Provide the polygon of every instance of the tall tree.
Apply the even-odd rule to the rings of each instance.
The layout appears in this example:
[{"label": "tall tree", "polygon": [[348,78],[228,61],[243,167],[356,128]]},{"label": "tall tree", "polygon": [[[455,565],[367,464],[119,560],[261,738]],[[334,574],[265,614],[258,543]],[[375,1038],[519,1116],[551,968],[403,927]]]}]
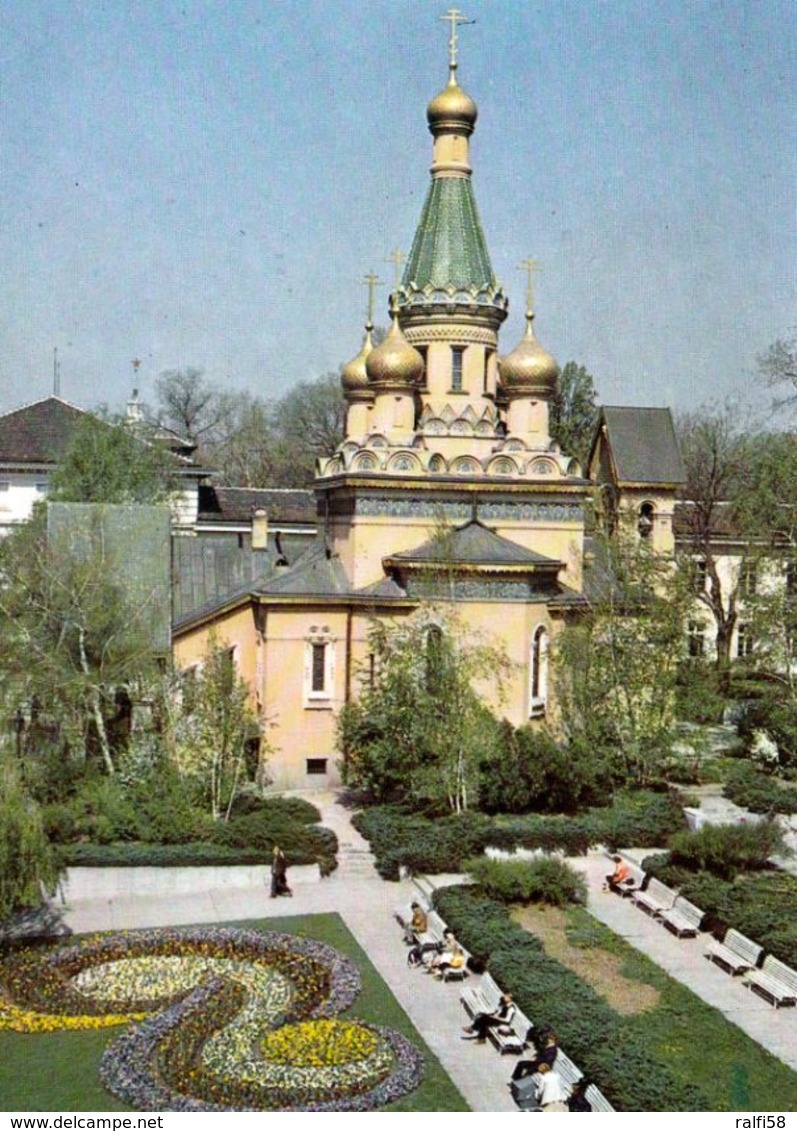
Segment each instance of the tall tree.
[{"label": "tall tree", "polygon": [[339,744],[345,755],[342,771],[346,784],[367,790],[382,801],[398,795],[419,802],[447,805],[453,812],[463,811],[478,800],[480,767],[490,762],[498,736],[497,723],[475,690],[487,672],[499,693],[510,666],[502,647],[467,631],[453,612],[430,604],[412,619],[398,623],[375,622],[368,637],[373,660],[364,676],[361,695],[345,707],[339,719]]},{"label": "tall tree", "polygon": [[[687,546],[683,569],[692,575],[695,602],[710,614],[715,628],[717,668],[725,688],[729,688],[732,638],[738,622],[740,602],[762,552],[758,527],[749,521],[751,514],[748,471],[755,456],[757,444],[751,433],[741,432],[736,412],[728,406],[721,408],[710,408],[679,418],[677,428],[686,475],[683,536]],[[729,544],[734,555],[729,559]]]},{"label": "tall tree", "polygon": [[567,737],[579,750],[604,755],[608,764],[614,766],[618,780],[632,780],[642,786],[655,775],[658,763],[670,748],[675,720],[675,685],[683,647],[683,629],[689,597],[673,564],[652,552],[646,544],[633,537],[616,536],[596,539],[596,550],[589,580],[590,610],[561,634],[552,659],[562,718]]},{"label": "tall tree", "polygon": [[797,399],[797,334],[777,339],[757,358],[759,369],[770,386],[785,389],[783,396],[777,400],[775,404],[793,404]]},{"label": "tall tree", "polygon": [[190,367],[184,370],[166,370],[158,377],[155,384],[159,422],[197,444],[217,426],[223,414],[224,398],[207,380],[202,370]]},{"label": "tall tree", "polygon": [[22,701],[37,705],[37,710],[48,719],[61,746],[89,750],[95,742],[109,775],[117,769],[107,720],[115,713],[116,688],[155,676],[158,667],[152,649],[146,599],[132,604],[119,580],[121,575],[99,525],[91,531],[91,550],[75,554],[66,540],[48,539],[44,513],[40,513],[0,542],[0,571],[5,582],[0,589],[0,699],[12,710]]},{"label": "tall tree", "polygon": [[175,484],[176,461],[171,453],[120,418],[97,416],[88,413],[78,424],[62,461],[51,477],[50,497],[61,501],[95,503],[126,503],[149,504],[166,501]]},{"label": "tall tree", "polygon": [[266,757],[259,717],[250,702],[250,690],[237,673],[232,652],[220,638],[212,636],[200,669],[194,672],[188,684],[184,673],[181,700],[172,702],[173,758],[181,776],[195,784],[200,795],[205,797],[214,820],[228,820],[233,803],[248,775],[247,752],[250,743],[259,739],[259,771],[263,773]]},{"label": "tall tree", "polygon": [[556,395],[551,406],[550,433],[565,454],[575,456],[584,467],[586,463],[598,416],[597,395],[593,378],[586,368],[570,360],[563,368],[559,378]]},{"label": "tall tree", "polygon": [[309,486],[314,476],[316,458],[333,453],[344,438],[346,407],[338,374],[328,373],[316,380],[300,382],[274,405],[273,425],[281,466],[281,486]]}]

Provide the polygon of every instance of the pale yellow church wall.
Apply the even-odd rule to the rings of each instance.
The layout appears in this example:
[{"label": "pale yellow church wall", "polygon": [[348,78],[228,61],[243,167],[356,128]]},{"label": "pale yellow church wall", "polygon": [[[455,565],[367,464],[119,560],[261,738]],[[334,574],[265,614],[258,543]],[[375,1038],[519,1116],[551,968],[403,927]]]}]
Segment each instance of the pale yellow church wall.
[{"label": "pale yellow church wall", "polygon": [[660,554],[672,554],[674,550],[673,517],[675,498],[674,491],[664,492],[639,488],[621,488],[618,503],[618,511],[622,523],[636,531],[641,507],[647,503],[651,504],[653,511],[653,527],[649,538],[651,549]]},{"label": "pale yellow church wall", "polygon": [[[347,613],[345,609],[292,606],[268,608],[265,624],[266,633],[260,691],[267,737],[273,749],[269,764],[269,773],[276,788],[332,785],[338,781],[335,745],[336,717],[345,700],[346,688],[346,657]],[[328,694],[313,696],[310,687],[310,645],[312,641],[324,641],[331,650],[331,668]],[[307,774],[307,759],[327,759],[327,774]]]},{"label": "pale yellow church wall", "polygon": [[258,648],[251,607],[242,607],[217,616],[213,625],[200,625],[196,628],[180,635],[174,642],[173,653],[175,667],[179,671],[203,665],[213,638],[217,644],[234,649],[236,671],[252,690],[252,702],[256,703],[256,682]]}]

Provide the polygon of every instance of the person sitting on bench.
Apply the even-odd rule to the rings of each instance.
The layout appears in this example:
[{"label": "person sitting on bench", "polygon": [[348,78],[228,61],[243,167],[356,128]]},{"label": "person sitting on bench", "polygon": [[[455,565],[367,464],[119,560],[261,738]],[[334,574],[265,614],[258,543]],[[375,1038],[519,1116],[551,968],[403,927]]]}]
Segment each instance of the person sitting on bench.
[{"label": "person sitting on bench", "polygon": [[405,940],[410,944],[416,941],[416,937],[426,933],[428,929],[428,920],[427,915],[419,903],[413,901],[411,904],[412,916],[410,922],[404,928]]},{"label": "person sitting on bench", "polygon": [[484,1043],[488,1032],[491,1028],[499,1026],[509,1026],[513,1020],[516,1010],[511,994],[506,993],[500,996],[498,1007],[491,1013],[477,1013],[473,1020],[471,1025],[464,1028],[463,1039],[475,1039],[480,1043]]},{"label": "person sitting on bench", "polygon": [[538,1072],[543,1064],[553,1067],[559,1051],[558,1039],[555,1033],[549,1031],[543,1041],[541,1050],[536,1058],[520,1060],[516,1063],[511,1079],[515,1081]]},{"label": "person sitting on bench", "polygon": [[450,932],[446,932],[445,949],[440,953],[432,957],[431,963],[427,972],[440,979],[444,979],[446,970],[461,970],[465,965],[465,954]]},{"label": "person sitting on bench", "polygon": [[605,877],[605,881],[603,887],[604,891],[608,890],[618,893],[623,885],[626,885],[631,879],[630,868],[620,855],[616,854],[612,858],[615,863],[615,867],[613,872]]}]

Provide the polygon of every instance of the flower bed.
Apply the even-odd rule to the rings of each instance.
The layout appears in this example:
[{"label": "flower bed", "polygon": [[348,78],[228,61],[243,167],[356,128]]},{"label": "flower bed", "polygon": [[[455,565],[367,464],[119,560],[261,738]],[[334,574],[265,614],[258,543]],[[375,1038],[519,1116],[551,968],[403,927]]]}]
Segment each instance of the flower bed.
[{"label": "flower bed", "polygon": [[351,1005],[360,990],[360,974],[351,962],[326,944],[272,932],[216,928],[134,931],[90,937],[68,946],[29,948],[7,954],[0,963],[0,1027],[32,1032],[136,1023],[106,1049],[99,1072],[106,1087],[136,1108],[147,1110],[371,1110],[416,1088],[422,1077],[422,1059],[412,1045],[397,1033],[359,1022],[337,1020],[337,1014]]}]

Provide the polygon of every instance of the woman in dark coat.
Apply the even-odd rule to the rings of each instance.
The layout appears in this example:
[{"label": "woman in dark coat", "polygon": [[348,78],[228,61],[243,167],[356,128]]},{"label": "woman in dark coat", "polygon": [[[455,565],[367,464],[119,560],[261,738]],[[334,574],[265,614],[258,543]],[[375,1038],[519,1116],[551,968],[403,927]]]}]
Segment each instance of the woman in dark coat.
[{"label": "woman in dark coat", "polygon": [[283,895],[291,896],[293,894],[287,882],[287,862],[284,854],[279,846],[275,844],[273,848],[271,867],[271,899]]}]

